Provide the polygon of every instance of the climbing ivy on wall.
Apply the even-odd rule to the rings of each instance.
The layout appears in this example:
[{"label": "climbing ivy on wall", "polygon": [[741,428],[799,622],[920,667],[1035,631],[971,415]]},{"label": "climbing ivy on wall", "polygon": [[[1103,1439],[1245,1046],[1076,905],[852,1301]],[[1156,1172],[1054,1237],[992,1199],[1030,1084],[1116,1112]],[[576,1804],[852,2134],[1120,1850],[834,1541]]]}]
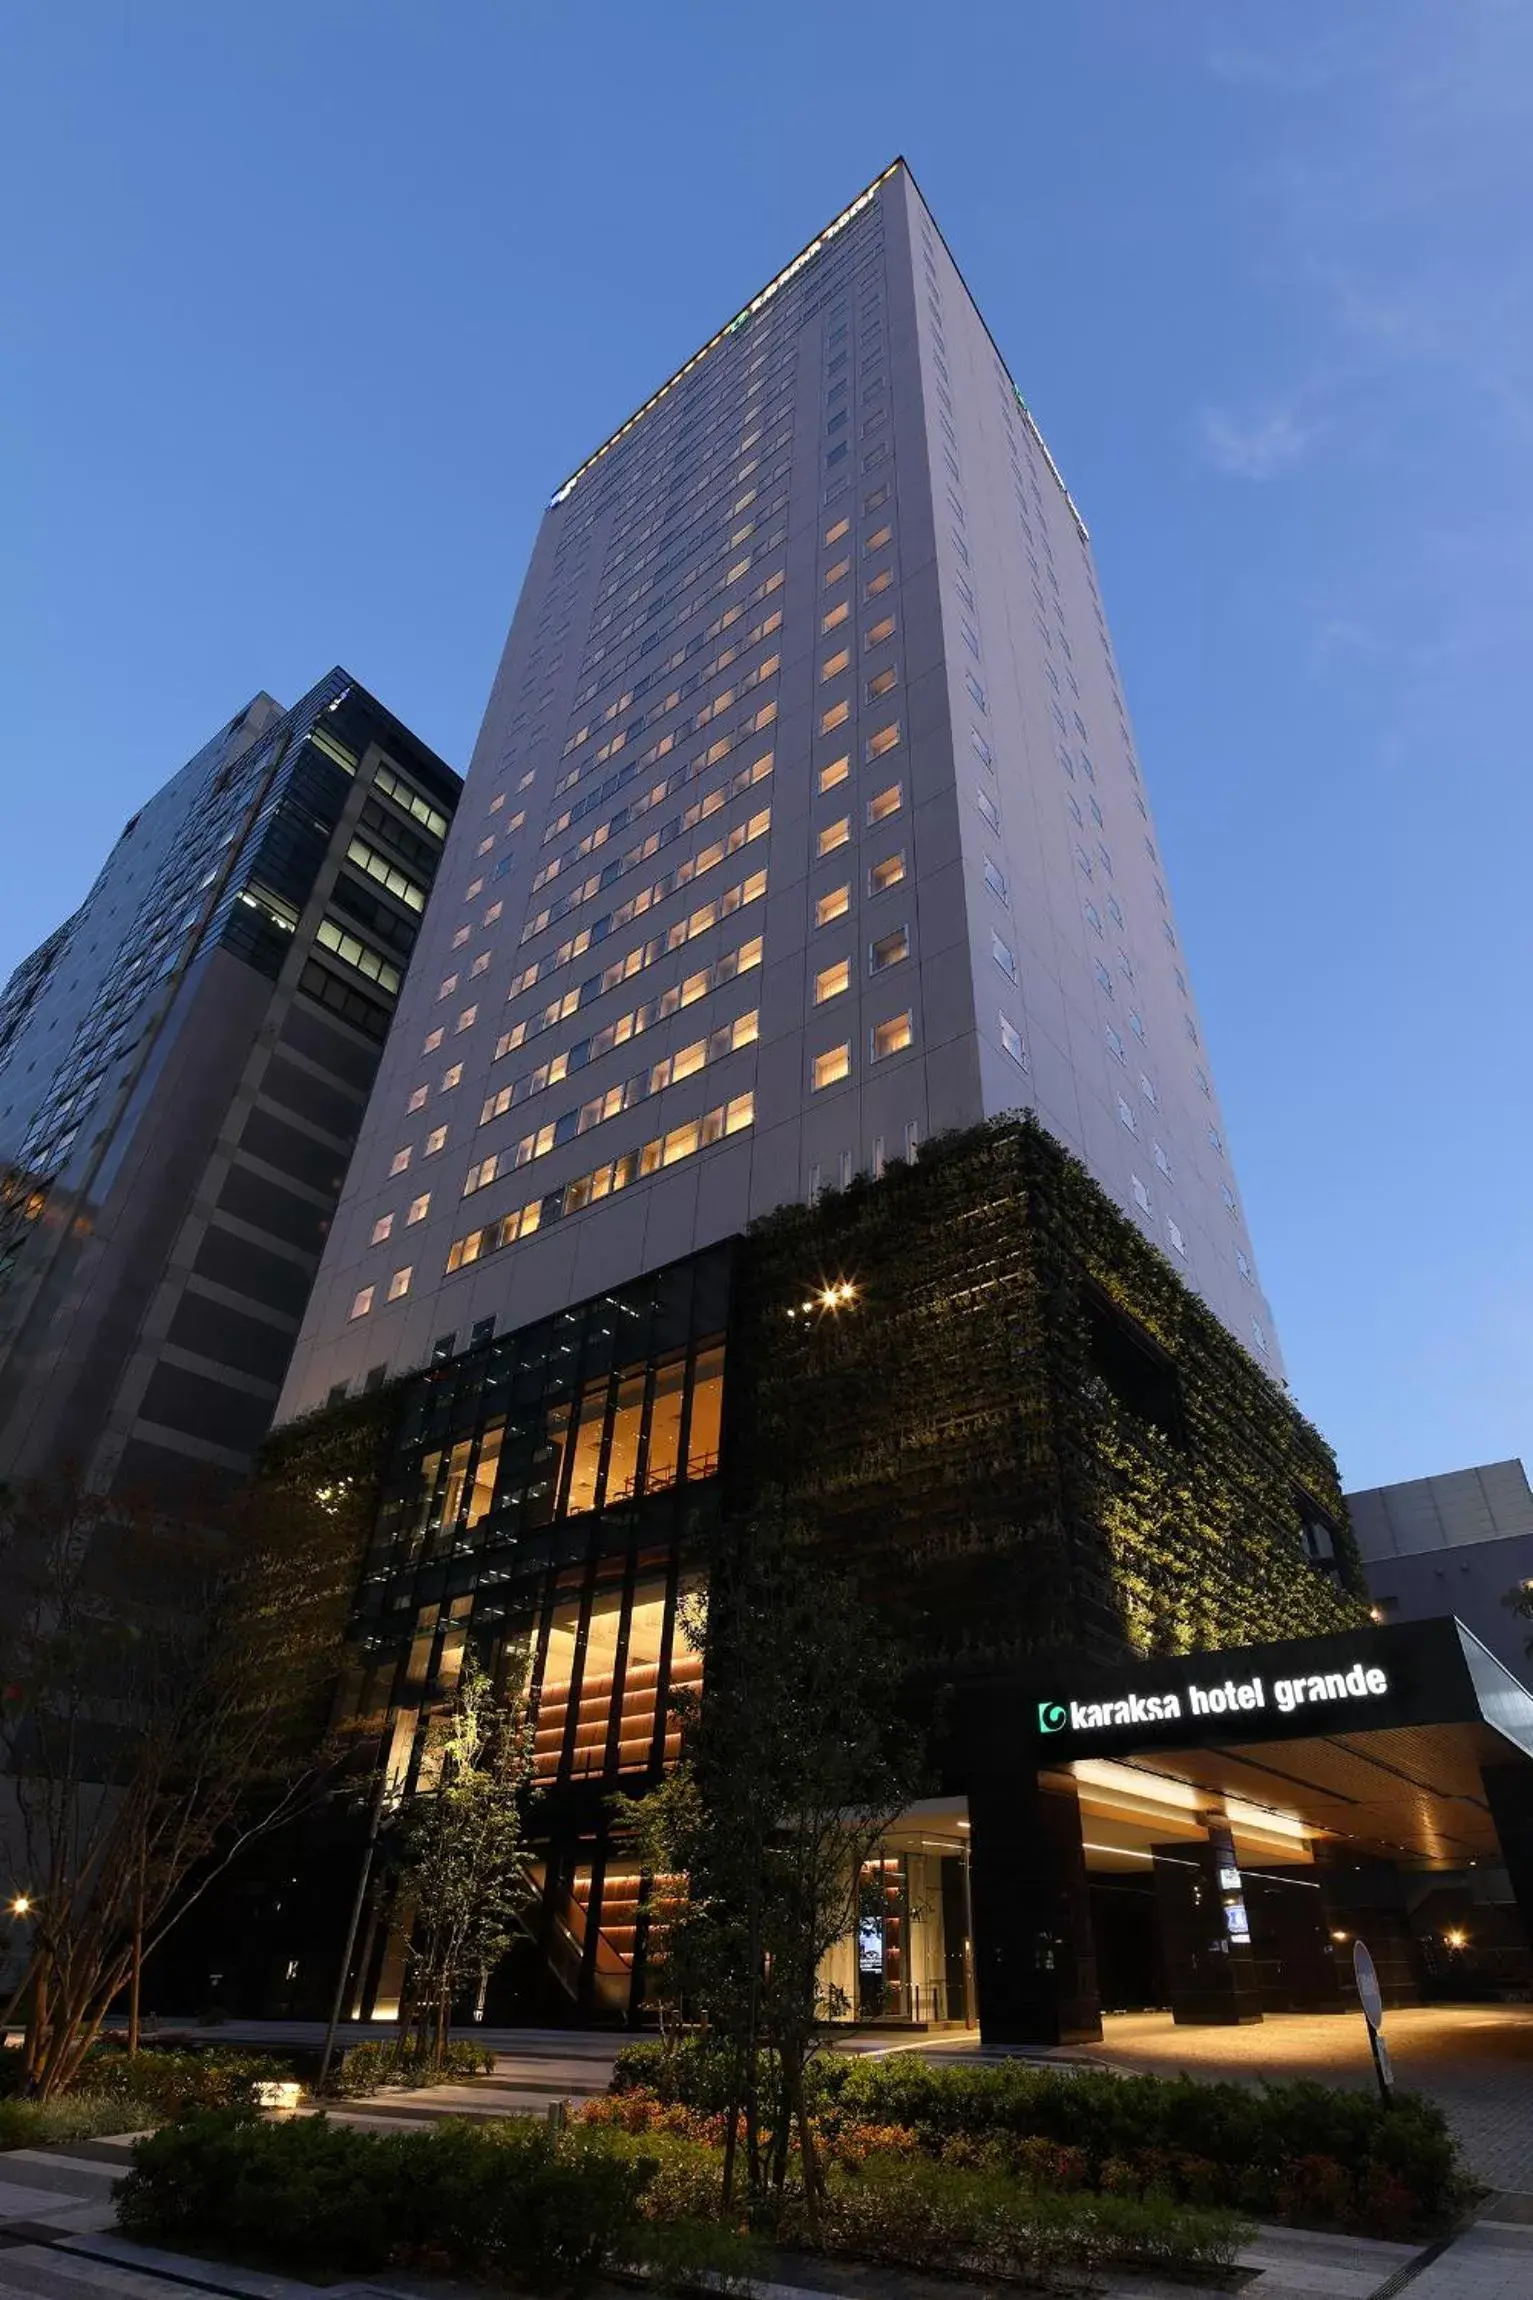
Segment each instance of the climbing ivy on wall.
[{"label": "climbing ivy on wall", "polygon": [[[872,1601],[900,1616],[922,1670],[942,1680],[993,1672],[1061,1646],[1099,1656],[1183,1651],[1324,1631],[1366,1618],[1362,1578],[1329,1448],[1289,1400],[1071,1156],[1031,1118],[1016,1116],[933,1141],[918,1160],[806,1206],[785,1207],[754,1226],[740,1260],[731,1350],[729,1486],[738,1495],[780,1486],[862,1573]],[[1149,1415],[1103,1369],[1103,1318],[1179,1402],[1178,1411]],[[1321,1515],[1336,1529],[1337,1582],[1308,1561],[1302,1515]]]}]

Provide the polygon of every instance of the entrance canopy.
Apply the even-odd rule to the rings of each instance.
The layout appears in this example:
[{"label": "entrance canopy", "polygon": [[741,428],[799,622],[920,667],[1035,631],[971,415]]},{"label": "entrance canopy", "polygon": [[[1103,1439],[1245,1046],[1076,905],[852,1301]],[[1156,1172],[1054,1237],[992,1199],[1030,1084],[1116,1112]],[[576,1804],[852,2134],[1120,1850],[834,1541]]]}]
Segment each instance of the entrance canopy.
[{"label": "entrance canopy", "polygon": [[[1369,1939],[1391,2003],[1410,2001],[1421,1980],[1413,1912],[1453,1893],[1489,1908],[1516,1903],[1502,1959],[1510,1980],[1526,1972],[1533,1927],[1533,1695],[1456,1620],[1448,1618],[1096,1668],[1059,1659],[971,1694],[955,1756],[967,1798],[978,2001],[982,2029],[993,2042],[1060,2042],[1099,2034],[1098,1945],[1122,1972],[1147,1923],[1156,1929],[1156,1979],[1179,2022],[1259,2021],[1266,2010],[1341,2009],[1350,1999],[1344,1946],[1359,1931]],[[1469,1933],[1453,1919],[1441,1939],[1462,1947]]]},{"label": "entrance canopy", "polygon": [[1485,1786],[1484,1769],[1533,1760],[1533,1695],[1456,1620],[1441,1619],[1084,1671],[1013,1697],[1012,1713],[1045,1780],[1074,1782],[1080,1797],[1090,1866],[1117,1866],[1157,1839],[1197,1830],[1211,1808],[1226,1814],[1244,1858],[1306,1862],[1312,1840],[1325,1837],[1361,1856],[1439,1867],[1461,1867],[1499,1860],[1501,1849]]}]

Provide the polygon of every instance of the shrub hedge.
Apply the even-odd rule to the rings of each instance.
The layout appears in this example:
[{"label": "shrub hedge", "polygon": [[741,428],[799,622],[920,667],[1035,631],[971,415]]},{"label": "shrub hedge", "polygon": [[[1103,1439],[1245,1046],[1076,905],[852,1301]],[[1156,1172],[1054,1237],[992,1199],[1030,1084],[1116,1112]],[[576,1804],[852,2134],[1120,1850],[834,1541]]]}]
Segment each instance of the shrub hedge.
[{"label": "shrub hedge", "polygon": [[609,2266],[644,2259],[661,2271],[737,2273],[743,2248],[734,2231],[708,2227],[698,2207],[718,2192],[711,2162],[688,2166],[685,2152],[661,2145],[642,2151],[618,2136],[567,2129],[556,2134],[537,2120],[447,2121],[430,2130],[377,2135],[334,2124],[321,2115],[274,2125],[237,2111],[195,2113],[140,2142],[117,2198],[119,2226],[129,2237],[299,2273],[372,2273],[392,2265],[503,2276],[534,2289],[580,2289]]},{"label": "shrub hedge", "polygon": [[[1122,2196],[1162,2194],[1179,2201],[1392,2234],[1443,2224],[1462,2202],[1466,2186],[1442,2109],[1422,2096],[1401,2092],[1387,2111],[1373,2095],[1302,2080],[1250,2088],[1231,2083],[1047,2069],[1015,2060],[991,2066],[942,2066],[907,2053],[876,2059],[828,2054],[811,2064],[811,2104],[818,2126],[832,2144],[843,2125],[899,2128],[928,2159],[1036,2174],[1053,2150],[1048,2185]],[[728,2098],[722,2057],[702,2047],[625,2046],[614,2069],[614,2093],[645,2090],[704,2114],[717,2114]]]},{"label": "shrub hedge", "polygon": [[[840,2165],[831,2172],[822,2231],[826,2249],[900,2266],[1048,2284],[1063,2270],[1086,2274],[1112,2267],[1181,2274],[1229,2267],[1251,2230],[1229,2211],[1188,2208],[1161,2194],[1144,2198],[1053,2193],[1033,2188],[1003,2170],[969,2171],[925,2159],[873,2154],[858,2169]],[[779,2234],[806,2240],[800,2203],[790,2196],[790,2218]]]},{"label": "shrub hedge", "polygon": [[107,2134],[120,2134],[140,2127],[152,2119],[132,2112],[119,2100],[86,2093],[76,2093],[48,2103],[0,2097],[0,2152],[23,2148],[46,2148]]},{"label": "shrub hedge", "polygon": [[326,2095],[348,2098],[386,2088],[413,2088],[485,2075],[493,2072],[495,2053],[466,2039],[449,2041],[440,2059],[402,2039],[367,2040],[352,2047],[330,2070],[325,2087]]},{"label": "shrub hedge", "polygon": [[289,2076],[290,2068],[281,2058],[269,2054],[148,2048],[132,2056],[116,2045],[105,2045],[91,2054],[82,2071],[78,2090],[140,2107],[162,2117],[173,2117],[191,2109],[221,2109],[250,2105],[257,2084]]},{"label": "shrub hedge", "polygon": [[[721,2219],[718,2148],[673,2133],[578,2122],[557,2133],[535,2121],[448,2122],[428,2131],[375,2135],[332,2124],[322,2116],[277,2125],[237,2112],[198,2112],[139,2143],[118,2197],[119,2226],[131,2237],[303,2274],[370,2274],[390,2267],[505,2277],[536,2291],[578,2289],[605,2271],[640,2266],[664,2286],[708,2274],[729,2284],[750,2272],[756,2249],[738,2223]],[[1047,2280],[1052,2271],[1125,2265],[1183,2272],[1229,2265],[1246,2231],[1232,2213],[1179,2207],[1166,2198],[1048,2194],[998,2170],[966,2169],[872,2152],[859,2162],[833,2161],[820,2232],[821,2248],[876,2260]],[[790,2186],[772,2236],[786,2245],[810,2241],[801,2192]]]},{"label": "shrub hedge", "polygon": [[9,2051],[0,2062],[0,2149],[46,2145],[103,2134],[131,2131],[172,2118],[192,2108],[249,2107],[257,2084],[289,2074],[288,2064],[270,2055],[149,2048],[132,2056],[115,2043],[104,2043],[90,2053],[71,2093],[43,2104],[16,2096],[21,2079],[21,2054]]}]

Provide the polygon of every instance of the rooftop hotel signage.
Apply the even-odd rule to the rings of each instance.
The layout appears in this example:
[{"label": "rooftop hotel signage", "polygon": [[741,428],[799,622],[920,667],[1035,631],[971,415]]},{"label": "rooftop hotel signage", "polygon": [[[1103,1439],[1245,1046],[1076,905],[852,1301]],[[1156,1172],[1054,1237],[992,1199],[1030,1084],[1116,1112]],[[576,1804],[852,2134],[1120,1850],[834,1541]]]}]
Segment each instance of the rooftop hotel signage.
[{"label": "rooftop hotel signage", "polygon": [[1268,1710],[1288,1720],[1301,1711],[1317,1715],[1343,1704],[1386,1700],[1392,1688],[1385,1668],[1357,1659],[1348,1667],[1272,1676],[1260,1671],[1217,1677],[1207,1664],[1217,1657],[1204,1657],[1180,1685],[1157,1691],[1130,1691],[1095,1699],[1044,1699],[1037,1704],[1037,1729],[1041,1735],[1117,1733],[1137,1727],[1160,1727],[1185,1720],[1199,1728],[1211,1720],[1226,1720],[1237,1726]]}]

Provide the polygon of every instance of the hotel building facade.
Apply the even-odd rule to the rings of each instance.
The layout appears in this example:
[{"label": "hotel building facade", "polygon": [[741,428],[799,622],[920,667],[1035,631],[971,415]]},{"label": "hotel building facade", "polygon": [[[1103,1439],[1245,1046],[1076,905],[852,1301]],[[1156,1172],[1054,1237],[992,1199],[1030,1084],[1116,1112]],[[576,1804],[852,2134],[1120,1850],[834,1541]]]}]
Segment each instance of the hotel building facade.
[{"label": "hotel building facade", "polygon": [[1031,1107],[1262,1363],[1280,1371],[1083,523],[907,168],[897,163],[560,487],[542,523],[419,948],[283,1401],[299,1413],[380,1363],[396,1374],[485,1324],[522,1323],[740,1232],[755,1215],[880,1169],[939,1130]]},{"label": "hotel building facade", "polygon": [[[1132,1702],[1133,1673],[1193,1653],[1236,1683],[1306,1665],[1362,1734],[1387,1710],[1404,1735],[1440,1716],[1444,1782],[1509,1766],[1512,1828],[1533,1726],[1508,1696],[1493,1733],[1458,1645],[1381,1663],[1330,1454],[1286,1397],[1082,520],[906,166],[896,162],[561,485],[548,508],[283,1395],[278,1421],[385,1413],[376,1522],[358,1594],[352,1713],[387,1718],[379,1759],[399,1795],[424,1782],[466,1650],[507,1675],[531,1654],[539,1889],[528,1937],[488,1985],[486,2018],[636,2019],[649,1993],[644,1880],[612,1831],[613,1798],[656,1780],[677,1746],[670,1696],[698,1673],[678,1612],[719,1516],[782,1488],[908,1633],[913,1673],[945,1718],[938,1795],[903,1820],[865,1879],[863,1920],[838,1982],[865,2017],[969,2021],[1024,2041],[1094,2033],[1100,2003],[1172,2002],[1186,2019],[1345,2001],[1327,1909],[1371,1910],[1391,1991],[1419,1985],[1404,1898],[1383,1879],[1418,1814],[1385,1762],[1351,1803],[1327,1737],[1283,1754],[1286,1788],[1255,1746],[1279,1709],[1231,1725],[1170,1688],[1194,1732],[1139,1766],[1132,1735],[1042,1724]],[[329,2001],[337,1943],[312,1952],[271,1920],[242,1993],[247,2010],[313,2013]],[[384,1903],[359,1928],[347,2004],[383,2015],[398,2005],[404,1955]],[[1424,1873],[1494,1857],[1497,1830],[1482,1799],[1472,1823],[1417,1845]],[[1373,1668],[1390,1690],[1346,1707]]]}]

